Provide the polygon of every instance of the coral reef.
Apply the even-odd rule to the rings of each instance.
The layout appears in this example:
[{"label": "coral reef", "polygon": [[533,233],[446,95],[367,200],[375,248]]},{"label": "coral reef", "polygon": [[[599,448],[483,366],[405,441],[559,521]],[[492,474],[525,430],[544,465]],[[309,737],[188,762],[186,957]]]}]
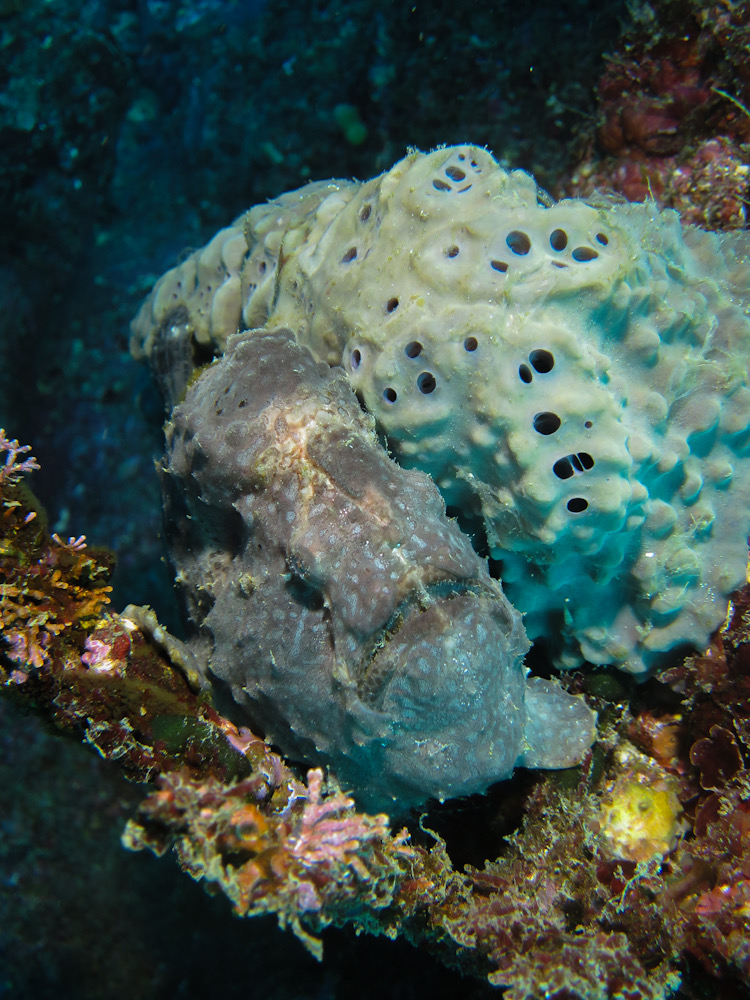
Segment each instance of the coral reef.
[{"label": "coral reef", "polygon": [[[457,869],[450,856],[461,844],[429,833],[426,819],[410,833],[391,833],[386,818],[357,812],[350,799],[311,770],[302,781],[265,743],[223,717],[174,661],[186,658],[147,610],[129,609],[121,615],[104,612],[95,620],[70,613],[71,626],[50,632],[40,663],[22,662],[4,633],[0,653],[0,689],[65,731],[87,742],[133,777],[156,782],[123,836],[127,846],[163,854],[173,846],[185,871],[226,894],[239,914],[273,913],[320,956],[320,932],[326,925],[350,923],[364,932],[401,936],[507,991],[509,997],[556,996],[579,1000],[625,996],[634,1000],[660,1000],[672,994],[686,970],[695,984],[720,982],[723,996],[739,996],[750,983],[748,959],[748,754],[750,750],[750,586],[735,595],[726,624],[703,654],[692,657],[630,695],[599,674],[587,680],[602,715],[601,740],[578,769],[507,783],[483,802],[482,824],[492,827],[494,813],[516,799],[511,828],[481,849],[487,861]],[[2,574],[18,588],[71,585],[83,610],[78,562],[49,565],[44,554],[61,546],[45,536],[33,499],[18,477],[35,463],[15,442],[8,442],[12,471],[0,477]],[[654,838],[650,852],[640,840],[637,861],[630,845],[613,836],[608,813],[614,788],[643,786],[647,776],[653,789],[668,788],[683,809],[679,829]],[[458,804],[429,819],[466,833],[465,806]],[[13,596],[1,599],[3,613],[16,605]],[[664,830],[663,815],[652,814],[657,830]]]},{"label": "coral reef", "polygon": [[[470,137],[495,150],[504,165],[523,166],[551,189],[595,116],[594,95],[603,52],[624,54],[616,39],[631,10],[642,16],[640,33],[664,34],[663,11],[674,8],[673,33],[694,41],[696,3],[536,3],[530,6],[455,5],[314,4],[163,0],[151,3],[6,0],[0,4],[2,42],[0,176],[2,211],[0,423],[31,442],[43,466],[33,483],[60,538],[81,535],[119,553],[108,608],[151,602],[171,626],[171,575],[161,554],[159,499],[153,457],[161,452],[161,409],[144,367],[128,364],[123,334],[140,298],[185,245],[196,248],[243,207],[320,176],[371,177],[401,156],[408,143],[424,149]],[[404,944],[327,931],[327,962],[318,970],[296,960],[294,942],[273,934],[272,921],[222,921],[222,898],[202,900],[188,879],[180,892],[169,865],[138,858],[101,862],[114,829],[138,789],[118,790],[116,763],[106,766],[72,742],[69,747],[24,713],[4,703],[1,726],[3,766],[0,961],[3,987],[15,997],[145,997],[215,994],[235,998],[249,987],[267,997],[344,994],[421,996],[431,993],[423,959]],[[702,224],[738,226],[747,192],[740,106],[715,94],[721,129],[694,121],[675,157],[636,154],[628,173],[656,195],[663,165],[668,188],[673,167],[685,165],[682,210],[689,204]],[[459,868],[471,843],[476,866],[504,850],[500,816],[520,812],[524,774],[478,803],[457,805],[449,850]],[[703,80],[749,106],[744,3],[702,4],[701,20],[726,47],[711,53]],[[685,720],[645,714],[639,723],[645,753],[690,769]],[[746,996],[721,963],[722,982],[701,983],[697,960],[682,952],[678,963],[686,977],[685,996]],[[335,110],[342,101],[357,109],[369,135],[356,147],[342,135]],[[722,913],[723,929],[743,928],[741,907]],[[693,170],[693,144],[709,143],[705,169]],[[605,162],[597,184],[615,187],[614,167]],[[137,633],[139,656],[153,655],[153,646]],[[119,885],[104,878],[107,862],[120,873]],[[200,727],[190,745],[195,754],[203,744]],[[401,970],[397,986],[387,978],[395,963]],[[7,687],[23,705],[21,690],[28,685]],[[449,987],[437,976],[435,996]],[[699,725],[694,738],[713,740]],[[56,852],[58,869],[43,860]]]},{"label": "coral reef", "polygon": [[679,644],[700,647],[724,617],[726,596],[744,580],[746,524],[733,515],[750,490],[746,453],[750,424],[750,391],[742,358],[750,345],[748,239],[741,233],[718,236],[680,225],[677,213],[604,199],[548,202],[527,173],[504,171],[485,150],[463,146],[410,155],[373,181],[317,183],[252,210],[159,280],[133,323],[132,350],[149,358],[172,399],[179,396],[195,358],[220,351],[235,330],[288,325],[319,360],[342,366],[400,464],[428,472],[463,525],[483,529],[512,604],[522,611],[530,638],[548,638],[560,666],[615,663],[636,674],[660,666]]},{"label": "coral reef", "polygon": [[325,762],[367,808],[399,810],[427,800],[477,792],[510,775],[515,765],[565,767],[580,760],[592,742],[595,722],[585,705],[545,680],[535,679],[527,691],[523,658],[529,646],[519,617],[455,523],[447,518],[437,488],[425,474],[402,469],[387,456],[343,373],[320,363],[286,329],[231,337],[225,355],[195,380],[167,424],[167,457],[163,475],[167,529],[178,579],[198,635],[192,645],[196,658],[228,685],[255,725],[290,757]]}]

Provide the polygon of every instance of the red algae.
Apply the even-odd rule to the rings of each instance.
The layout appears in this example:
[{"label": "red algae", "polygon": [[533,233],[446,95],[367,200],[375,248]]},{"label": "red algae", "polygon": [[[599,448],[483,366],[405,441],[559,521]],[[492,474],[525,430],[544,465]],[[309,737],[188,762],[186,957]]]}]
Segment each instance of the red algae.
[{"label": "red algae", "polygon": [[599,113],[596,131],[589,137],[589,150],[562,187],[569,194],[585,196],[598,189],[614,190],[634,202],[654,198],[660,206],[678,210],[684,222],[715,230],[744,229],[749,173],[746,150],[750,135],[750,85],[746,58],[750,27],[746,4],[706,4],[696,0],[664,0],[656,5],[642,4],[633,7],[633,24],[624,34],[618,51],[608,57],[598,87]]}]

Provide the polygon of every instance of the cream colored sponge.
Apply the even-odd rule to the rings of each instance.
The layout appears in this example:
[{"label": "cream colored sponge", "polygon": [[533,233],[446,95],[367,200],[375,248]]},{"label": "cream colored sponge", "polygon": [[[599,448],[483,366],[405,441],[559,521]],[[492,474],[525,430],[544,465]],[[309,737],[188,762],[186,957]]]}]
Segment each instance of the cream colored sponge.
[{"label": "cream colored sponge", "polygon": [[681,225],[677,213],[606,198],[552,202],[525,172],[503,170],[485,149],[462,146],[410,154],[384,175],[363,184],[339,181],[314,184],[253,209],[159,281],[133,323],[133,354],[158,358],[176,325],[196,344],[220,354],[229,335],[244,329],[289,327],[317,358],[342,367],[401,465],[430,473],[449,507],[498,560],[506,594],[523,613],[529,636],[546,638],[558,664],[615,663],[637,674],[658,666],[678,647],[702,646],[726,613],[727,595],[744,581],[750,516],[750,394],[746,361],[750,355],[750,270],[747,233],[712,234]]}]

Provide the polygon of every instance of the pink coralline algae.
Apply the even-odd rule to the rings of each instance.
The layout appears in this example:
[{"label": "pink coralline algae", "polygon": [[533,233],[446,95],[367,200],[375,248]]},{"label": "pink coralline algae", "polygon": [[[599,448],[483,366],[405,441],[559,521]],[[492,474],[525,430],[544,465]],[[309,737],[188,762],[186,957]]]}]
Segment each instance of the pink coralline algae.
[{"label": "pink coralline algae", "polygon": [[316,933],[338,919],[351,919],[357,907],[361,913],[360,926],[367,927],[374,914],[391,906],[408,860],[414,856],[406,831],[392,838],[386,816],[356,813],[352,799],[335,790],[325,796],[322,770],[309,770],[305,784],[287,774],[283,786],[284,806],[269,811],[260,807],[256,776],[226,787],[212,778],[198,779],[182,771],[160,778],[157,791],[148,798],[124,834],[124,844],[131,849],[149,848],[160,854],[173,845],[183,868],[195,878],[218,884],[241,917],[274,912],[282,927],[290,926],[316,956],[322,958],[322,945]]},{"label": "pink coralline algae", "polygon": [[652,198],[660,205],[676,209],[686,223],[717,230],[730,230],[744,227],[750,167],[740,149],[730,138],[721,136],[703,140],[679,155],[667,157],[633,155],[620,158],[583,162],[571,176],[568,188],[581,196],[606,188],[613,189],[634,202]]}]

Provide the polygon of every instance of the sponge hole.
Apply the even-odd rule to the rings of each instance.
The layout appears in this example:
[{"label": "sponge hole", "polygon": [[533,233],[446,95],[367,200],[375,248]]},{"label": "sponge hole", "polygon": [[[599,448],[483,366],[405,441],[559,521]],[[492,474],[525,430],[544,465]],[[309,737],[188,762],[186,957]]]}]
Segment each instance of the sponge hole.
[{"label": "sponge hole", "polygon": [[560,479],[564,480],[580,474],[593,468],[595,463],[593,458],[589,453],[582,452],[575,454],[570,454],[556,461],[553,466],[553,473]]},{"label": "sponge hole", "polygon": [[550,435],[556,432],[561,426],[561,419],[555,412],[545,411],[536,414],[533,418],[533,424],[535,431],[543,435]]},{"label": "sponge hole", "polygon": [[558,228],[553,231],[550,236],[550,244],[553,249],[558,252],[564,250],[568,242],[568,237],[564,230]]},{"label": "sponge hole", "polygon": [[416,341],[413,341],[405,346],[405,353],[408,358],[413,359],[418,357],[422,352],[423,348],[422,344]]},{"label": "sponge hole", "polygon": [[422,372],[417,379],[417,386],[420,392],[424,394],[430,394],[436,389],[436,380],[433,374],[429,372]]},{"label": "sponge hole", "polygon": [[553,369],[554,365],[554,356],[550,351],[543,349],[538,349],[531,352],[529,356],[529,360],[532,367],[540,374],[547,373]]},{"label": "sponge hole", "polygon": [[[471,167],[476,169],[478,173],[481,172],[478,168],[478,165],[476,160],[472,158],[470,162]],[[458,154],[458,159],[461,161],[466,161],[466,155],[462,152]]]},{"label": "sponge hole", "polygon": [[572,513],[580,513],[586,510],[588,506],[588,502],[585,498],[579,497],[573,497],[567,501],[567,509]]},{"label": "sponge hole", "polygon": [[524,255],[528,254],[531,248],[531,241],[526,233],[519,231],[511,231],[506,238],[506,244],[512,252],[518,255]]},{"label": "sponge hole", "polygon": [[590,247],[582,246],[574,249],[572,253],[572,258],[577,262],[587,262],[598,258],[598,252]]}]

